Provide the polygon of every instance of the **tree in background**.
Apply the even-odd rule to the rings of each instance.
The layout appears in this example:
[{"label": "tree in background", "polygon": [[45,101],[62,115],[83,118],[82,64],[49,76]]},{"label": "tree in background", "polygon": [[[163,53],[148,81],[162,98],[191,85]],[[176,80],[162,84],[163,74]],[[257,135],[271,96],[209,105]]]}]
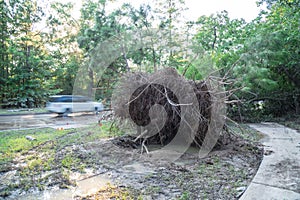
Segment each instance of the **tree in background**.
[{"label": "tree in background", "polygon": [[46,22],[45,39],[44,43],[46,43],[48,48],[47,49],[50,55],[51,59],[51,77],[54,82],[53,83],[54,89],[55,87],[60,94],[72,94],[74,81],[78,70],[83,60],[83,54],[80,50],[78,46],[77,40],[77,36],[81,25],[77,21],[77,19],[73,18],[71,14],[73,9],[73,4],[69,3],[65,3],[53,2],[48,10],[48,14]]},{"label": "tree in background", "polygon": [[50,86],[46,84],[49,73],[49,66],[46,61],[48,57],[44,44],[42,42],[42,36],[41,32],[37,31],[34,26],[41,21],[44,14],[36,1],[22,0],[14,0],[12,1],[1,1],[1,27],[4,29],[1,29],[1,74],[3,75],[1,79],[1,103],[3,107],[34,107],[43,104],[50,91]]},{"label": "tree in background", "polygon": [[[95,71],[90,65],[91,60],[93,55],[93,51],[97,45],[107,40],[112,37],[114,37],[123,31],[127,29],[126,22],[120,23],[119,17],[122,15],[118,9],[110,13],[107,13],[106,6],[109,1],[104,0],[100,0],[96,1],[87,0],[85,1],[81,10],[80,27],[81,27],[78,36],[78,43],[84,54],[84,62],[82,66],[82,71],[79,72],[82,82],[86,82],[88,79],[89,83],[85,91],[84,95],[91,96],[95,93],[96,95],[96,99],[105,99],[110,98],[112,91],[114,85],[121,73],[128,70],[128,65],[126,55],[124,52],[123,56],[112,62],[108,66],[100,77],[99,72]],[[95,63],[98,65],[101,63]]]},{"label": "tree in background", "polygon": [[247,106],[257,106],[261,109],[252,109],[252,111],[260,112],[263,116],[269,115],[276,117],[292,113],[299,114],[300,88],[300,38],[299,30],[300,20],[299,22],[300,12],[299,1],[287,0],[289,1],[280,0],[276,1],[261,1],[260,3],[266,2],[269,8],[268,12],[262,12],[257,19],[253,35],[245,42],[244,52],[242,55],[245,62],[246,70],[236,69],[237,76],[243,74],[243,80],[247,94],[248,92]]},{"label": "tree in background", "polygon": [[8,101],[8,96],[9,92],[8,90],[9,84],[8,80],[9,74],[9,55],[8,51],[9,45],[8,47],[8,42],[10,38],[10,32],[9,27],[8,27],[11,22],[12,19],[10,18],[8,9],[9,9],[8,5],[7,5],[6,1],[2,0],[0,2],[0,31],[0,46],[1,44],[0,51],[0,80],[0,90],[1,104],[6,104]]},{"label": "tree in background", "polygon": [[232,20],[228,18],[226,12],[208,17],[204,16],[199,18],[197,24],[200,25],[196,38],[206,51],[211,53],[212,57],[221,73],[221,74],[226,75],[229,80],[233,80],[234,86],[237,90],[230,100],[238,100],[236,104],[231,104],[231,110],[235,116],[240,115],[244,116],[249,120],[253,120],[267,116],[278,116],[286,114],[290,112],[295,113],[299,113],[299,54],[299,43],[300,39],[299,28],[299,1],[262,1],[259,3],[267,2],[269,10],[262,12],[256,19],[249,23],[246,23],[242,20]]},{"label": "tree in background", "polygon": [[[230,19],[226,11],[209,16],[200,16],[196,22],[187,22],[181,14],[185,11],[183,0],[156,0],[155,6],[143,5],[137,8],[127,3],[108,13],[107,6],[112,2],[108,0],[84,0],[81,10],[81,16],[79,20],[73,18],[71,14],[73,4],[53,2],[50,7],[44,8],[35,1],[23,0],[12,0],[8,1],[0,0],[0,88],[0,102],[3,107],[34,107],[43,105],[50,94],[72,94],[74,81],[78,73],[82,73],[79,82],[88,82],[85,95],[91,96],[96,92],[96,99],[109,99],[115,84],[123,73],[132,70],[140,70],[150,72],[156,71],[164,66],[170,66],[175,68],[188,79],[196,80],[203,79],[206,67],[212,67],[233,84],[225,85],[228,90],[237,90],[229,99],[234,103],[230,104],[230,113],[252,119],[268,116],[279,116],[286,113],[299,113],[300,89],[300,52],[300,36],[299,32],[300,5],[299,0],[259,0],[258,5],[267,3],[267,10],[261,12],[256,19],[248,23],[241,19]],[[157,35],[153,37],[148,45],[135,51],[126,51],[124,46],[120,57],[111,63],[99,80],[99,73],[91,66],[94,48],[103,42],[115,37],[121,33],[133,30],[157,30]],[[199,57],[191,63],[191,55],[189,49]],[[186,42],[193,46],[185,46]],[[143,41],[143,35],[138,40]]]}]

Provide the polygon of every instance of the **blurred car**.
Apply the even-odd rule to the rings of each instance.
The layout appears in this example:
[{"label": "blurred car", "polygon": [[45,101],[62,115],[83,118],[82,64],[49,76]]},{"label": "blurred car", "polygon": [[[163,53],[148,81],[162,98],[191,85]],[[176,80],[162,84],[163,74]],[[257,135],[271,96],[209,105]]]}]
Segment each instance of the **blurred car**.
[{"label": "blurred car", "polygon": [[67,114],[77,112],[98,112],[103,110],[104,108],[103,104],[100,102],[96,102],[92,101],[89,97],[74,95],[57,95],[53,96],[50,96],[49,100],[46,105],[46,109],[51,112],[61,114]]}]

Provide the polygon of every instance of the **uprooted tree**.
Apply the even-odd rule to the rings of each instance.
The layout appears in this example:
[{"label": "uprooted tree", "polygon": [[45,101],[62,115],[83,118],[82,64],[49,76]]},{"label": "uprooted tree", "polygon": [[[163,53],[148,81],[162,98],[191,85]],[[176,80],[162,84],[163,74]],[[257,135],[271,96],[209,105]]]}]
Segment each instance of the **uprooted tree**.
[{"label": "uprooted tree", "polygon": [[222,109],[217,102],[224,101],[224,98],[216,100],[216,96],[212,95],[213,91],[210,83],[206,81],[200,81],[198,82],[187,80],[182,76],[178,74],[174,68],[167,68],[152,74],[137,72],[131,72],[126,74],[122,79],[116,90],[113,100],[113,108],[115,116],[125,123],[130,120],[136,127],[133,140],[149,144],[158,144],[164,146],[175,140],[177,136],[177,142],[183,141],[190,144],[194,144],[199,147],[203,145],[206,135],[213,138],[209,141],[218,140],[219,134],[213,133],[210,126],[212,123],[214,127],[221,124],[218,120],[225,117],[218,115],[216,118],[216,109]]}]

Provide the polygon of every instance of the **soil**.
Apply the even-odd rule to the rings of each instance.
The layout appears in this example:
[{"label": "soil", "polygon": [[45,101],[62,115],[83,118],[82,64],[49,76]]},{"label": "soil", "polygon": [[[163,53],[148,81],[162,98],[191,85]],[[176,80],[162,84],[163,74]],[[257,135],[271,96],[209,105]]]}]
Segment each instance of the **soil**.
[{"label": "soil", "polygon": [[[71,145],[65,147],[56,153],[55,158],[61,161],[64,156],[71,153],[81,160],[81,167],[71,168],[70,169],[58,167],[49,171],[43,170],[39,173],[30,172],[29,177],[36,180],[36,184],[24,190],[24,187],[13,187],[13,183],[17,184],[24,181],[19,171],[24,166],[24,157],[14,161],[14,165],[11,170],[0,173],[0,199],[45,199],[45,196],[58,199],[114,199],[118,198],[133,199],[238,199],[244,192],[254,176],[261,162],[263,154],[262,148],[258,143],[254,143],[243,139],[237,136],[233,136],[232,141],[228,144],[214,150],[205,158],[200,159],[198,156],[198,149],[192,146],[181,158],[176,161],[171,163],[162,161],[153,162],[146,153],[141,154],[141,147],[128,144],[125,141],[127,137],[121,137],[109,139],[102,139],[78,145]],[[37,152],[29,152],[27,156],[31,153],[39,153]],[[41,157],[47,155],[38,155]],[[152,147],[148,147],[150,151]]]}]

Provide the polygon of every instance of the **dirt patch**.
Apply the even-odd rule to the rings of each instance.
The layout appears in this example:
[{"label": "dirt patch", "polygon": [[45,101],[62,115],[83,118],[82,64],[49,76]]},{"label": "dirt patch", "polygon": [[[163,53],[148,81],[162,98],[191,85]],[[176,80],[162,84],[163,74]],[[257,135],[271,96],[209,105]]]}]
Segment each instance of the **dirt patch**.
[{"label": "dirt patch", "polygon": [[[102,199],[122,197],[130,199],[238,199],[244,191],[256,173],[262,158],[262,148],[253,143],[244,140],[239,137],[234,136],[232,142],[210,153],[208,157],[201,159],[198,156],[198,148],[191,147],[181,158],[174,162],[170,163],[161,161],[153,162],[149,159],[149,154],[141,154],[141,147],[129,145],[125,146],[115,145],[121,141],[123,145],[127,137],[121,137],[113,139],[99,139],[92,142],[66,146],[55,153],[53,167],[47,171],[44,167],[38,170],[37,165],[29,164],[33,166],[31,171],[24,171],[24,158],[15,161],[13,170],[0,173],[1,179],[0,190],[2,198],[13,199],[19,198],[34,199],[43,199],[46,195],[45,190],[48,196],[62,194],[62,198],[68,196],[77,199]],[[49,156],[41,153],[35,152],[35,156],[42,158]],[[150,146],[147,148],[159,148]],[[28,183],[26,188],[26,184],[20,183]]]},{"label": "dirt patch", "polygon": [[274,174],[281,177],[281,183],[287,187],[287,189],[292,190],[298,193],[300,193],[300,176],[299,172],[300,170],[300,166],[293,160],[287,158],[273,165],[271,165],[270,171]]},{"label": "dirt patch", "polygon": [[[155,172],[139,178],[131,183],[125,181],[125,186],[133,189],[135,195],[142,195],[144,200],[145,197],[155,199],[173,199],[177,198],[198,199],[202,199],[206,198],[211,199],[238,199],[242,193],[246,188],[255,174],[262,158],[262,153],[261,148],[256,147],[251,144],[237,138],[235,138],[234,144],[225,146],[221,149],[211,152],[207,158],[203,159],[198,159],[198,149],[194,148],[190,148],[180,159],[173,163],[168,163],[158,162],[154,163],[145,161],[145,157],[139,158],[138,163],[142,163]],[[142,182],[144,184],[138,184]]]}]

